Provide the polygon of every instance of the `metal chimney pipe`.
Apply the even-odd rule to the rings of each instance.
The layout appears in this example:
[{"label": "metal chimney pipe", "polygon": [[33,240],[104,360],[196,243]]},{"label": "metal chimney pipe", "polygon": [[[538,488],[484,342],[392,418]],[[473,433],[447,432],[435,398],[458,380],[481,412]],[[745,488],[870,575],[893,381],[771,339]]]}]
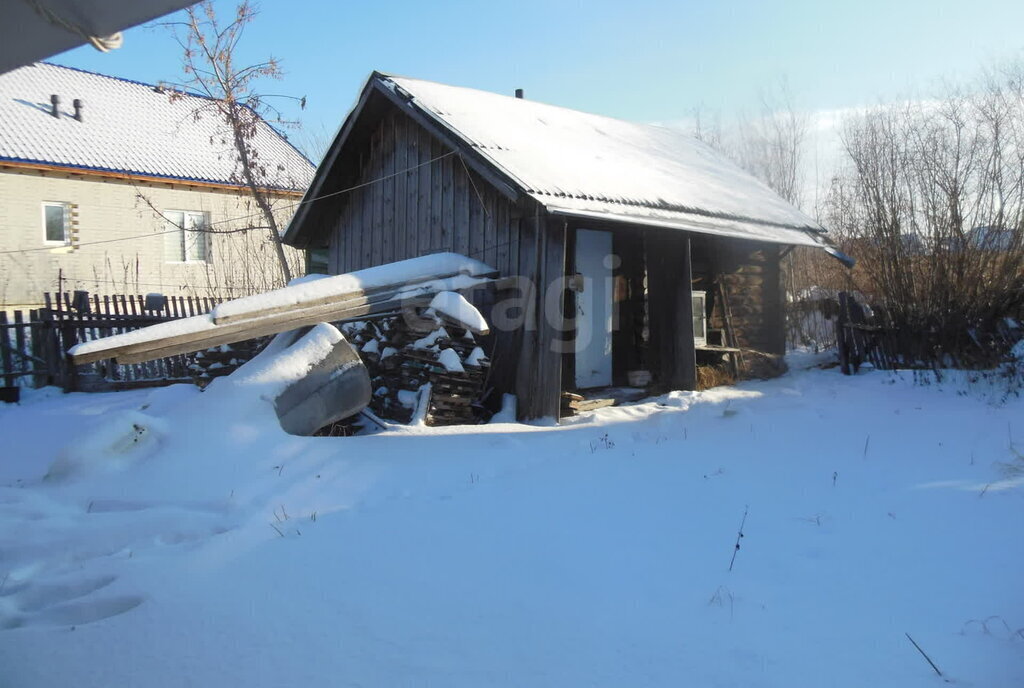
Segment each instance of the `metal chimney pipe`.
[{"label": "metal chimney pipe", "polygon": [[58,118],[60,117],[59,108],[60,99],[58,95],[52,93],[50,100],[52,105],[52,109],[51,113],[53,117]]},{"label": "metal chimney pipe", "polygon": [[82,122],[83,120],[83,116],[82,112],[84,105],[82,100],[77,98],[73,100],[74,113],[74,117],[77,121]]},{"label": "metal chimney pipe", "polygon": [[516,88],[514,94],[515,94],[515,98],[519,99],[523,99],[524,97],[524,90],[521,88]]}]

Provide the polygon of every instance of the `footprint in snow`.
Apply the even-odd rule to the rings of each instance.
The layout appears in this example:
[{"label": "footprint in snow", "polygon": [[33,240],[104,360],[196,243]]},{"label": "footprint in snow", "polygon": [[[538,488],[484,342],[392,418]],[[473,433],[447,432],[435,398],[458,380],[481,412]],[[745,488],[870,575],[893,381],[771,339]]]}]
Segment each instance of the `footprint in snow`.
[{"label": "footprint in snow", "polygon": [[0,629],[9,630],[26,627],[53,627],[82,625],[106,619],[129,611],[142,603],[143,598],[137,595],[99,596],[94,594],[110,585],[116,580],[115,576],[108,575],[91,578],[48,583],[23,583],[6,587],[0,593]]}]

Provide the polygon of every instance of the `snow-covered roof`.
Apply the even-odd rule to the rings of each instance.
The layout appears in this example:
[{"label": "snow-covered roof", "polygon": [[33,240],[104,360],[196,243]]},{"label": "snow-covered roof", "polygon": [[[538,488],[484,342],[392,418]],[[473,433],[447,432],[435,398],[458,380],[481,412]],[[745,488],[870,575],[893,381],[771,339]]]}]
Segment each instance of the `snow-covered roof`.
[{"label": "snow-covered roof", "polygon": [[694,231],[785,243],[819,245],[822,227],[759,181],[695,138],[673,129],[624,121],[503,95],[408,78],[380,75],[380,80],[463,140],[550,212],[673,227]]},{"label": "snow-covered roof", "polygon": [[[77,168],[190,181],[237,185],[236,155],[225,124],[210,108],[202,109],[209,101],[201,96],[171,93],[147,84],[46,63],[37,63],[0,75],[0,160]],[[252,141],[266,170],[266,187],[302,191],[312,179],[314,166],[272,127],[263,122]],[[82,122],[74,118],[73,100],[83,101]],[[60,118],[52,116],[51,94],[59,97]]]}]

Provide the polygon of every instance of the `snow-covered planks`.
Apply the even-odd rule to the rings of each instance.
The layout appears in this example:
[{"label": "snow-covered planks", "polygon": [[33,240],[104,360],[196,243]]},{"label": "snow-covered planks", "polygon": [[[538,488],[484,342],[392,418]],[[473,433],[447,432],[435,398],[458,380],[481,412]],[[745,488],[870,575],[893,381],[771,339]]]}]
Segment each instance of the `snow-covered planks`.
[{"label": "snow-covered planks", "polygon": [[[303,283],[236,301],[245,302],[221,312],[222,316],[235,319],[217,323],[217,312],[153,326],[132,332],[80,344],[68,352],[75,364],[82,364],[109,358],[135,363],[237,342],[325,322],[334,322],[412,307],[426,307],[437,293],[464,290],[490,284],[493,280],[479,275],[493,274],[493,270],[484,264],[455,254],[437,254],[350,274]],[[371,294],[357,286],[361,284],[375,291]],[[341,291],[345,285],[355,287],[355,291]],[[449,275],[439,279],[434,271]]]},{"label": "snow-covered planks", "polygon": [[427,281],[463,276],[488,277],[498,274],[495,269],[479,261],[454,253],[440,253],[400,261],[353,272],[324,278],[226,302],[216,307],[212,313],[215,324],[220,324],[283,312],[296,308],[331,304],[341,299],[354,298],[362,294],[368,296],[389,292],[399,292]]}]

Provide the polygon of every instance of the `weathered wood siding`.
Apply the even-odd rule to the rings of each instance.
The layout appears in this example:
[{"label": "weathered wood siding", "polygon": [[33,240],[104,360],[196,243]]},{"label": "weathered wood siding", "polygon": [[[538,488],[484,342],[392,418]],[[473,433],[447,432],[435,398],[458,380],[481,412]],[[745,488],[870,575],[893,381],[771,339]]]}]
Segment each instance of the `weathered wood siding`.
[{"label": "weathered wood siding", "polygon": [[462,159],[401,112],[391,110],[382,115],[360,155],[358,177],[343,180],[348,187],[359,186],[356,190],[340,195],[339,200],[324,215],[327,228],[330,268],[333,273],[342,273],[390,262],[443,251],[451,251],[479,259],[508,275],[519,274],[519,213],[516,206],[465,165]]}]

